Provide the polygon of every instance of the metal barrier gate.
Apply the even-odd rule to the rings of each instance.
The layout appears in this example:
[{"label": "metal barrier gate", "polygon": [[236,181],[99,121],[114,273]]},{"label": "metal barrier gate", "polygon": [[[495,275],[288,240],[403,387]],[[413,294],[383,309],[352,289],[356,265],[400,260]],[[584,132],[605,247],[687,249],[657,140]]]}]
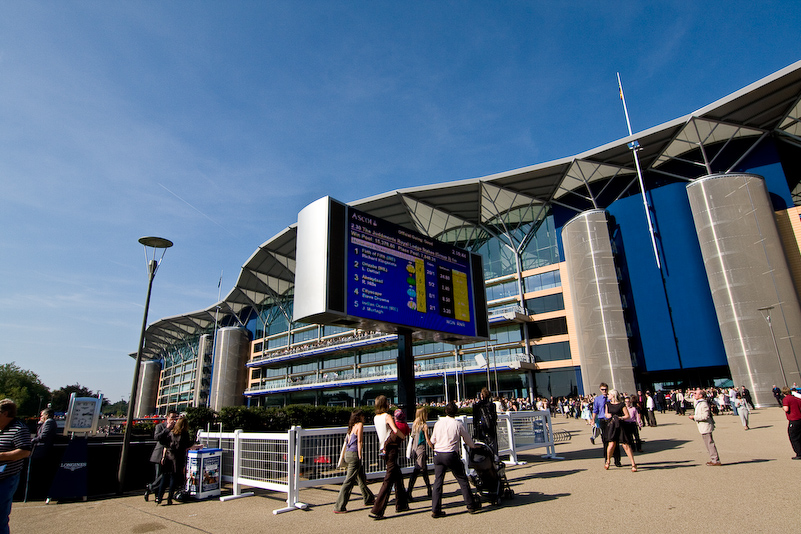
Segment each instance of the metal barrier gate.
[{"label": "metal barrier gate", "polygon": [[[337,469],[337,462],[347,431],[346,427],[307,429],[294,426],[284,433],[252,433],[239,430],[227,433],[217,432],[199,432],[198,439],[203,445],[222,449],[222,480],[233,485],[233,495],[220,497],[222,501],[253,495],[252,491],[242,493],[242,486],[287,493],[287,507],[272,512],[276,514],[306,506],[299,498],[300,489],[344,482],[344,469]],[[509,464],[518,464],[517,453],[538,448],[546,448],[545,458],[556,459],[550,415],[548,411],[510,412],[498,415],[498,444],[500,457],[509,455]],[[375,427],[364,425],[363,460],[367,479],[383,478],[386,469],[379,457],[379,445]],[[402,450],[398,460],[403,472],[408,474],[414,467]],[[468,433],[472,434],[472,417],[457,417],[466,425]],[[433,459],[433,453],[429,449],[429,458]]]}]

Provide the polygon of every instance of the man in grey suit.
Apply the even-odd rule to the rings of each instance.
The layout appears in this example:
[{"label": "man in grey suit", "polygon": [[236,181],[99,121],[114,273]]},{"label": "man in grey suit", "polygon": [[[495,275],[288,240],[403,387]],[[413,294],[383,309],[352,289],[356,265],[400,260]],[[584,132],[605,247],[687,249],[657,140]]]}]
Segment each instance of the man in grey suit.
[{"label": "man in grey suit", "polygon": [[160,442],[160,438],[167,433],[171,431],[178,419],[178,413],[170,410],[165,421],[157,424],[154,430],[154,436],[156,444],[150,458],[150,462],[155,465],[155,477],[154,481],[147,485],[144,496],[145,501],[148,501],[151,493],[157,491],[161,482],[162,476],[162,459],[164,447]]}]

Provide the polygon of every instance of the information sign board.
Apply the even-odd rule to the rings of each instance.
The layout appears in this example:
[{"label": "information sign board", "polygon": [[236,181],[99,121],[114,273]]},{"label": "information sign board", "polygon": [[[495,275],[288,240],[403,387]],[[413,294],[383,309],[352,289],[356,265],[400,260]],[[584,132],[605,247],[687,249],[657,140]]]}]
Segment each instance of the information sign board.
[{"label": "information sign board", "polygon": [[471,305],[474,297],[469,252],[421,235],[351,208],[348,212],[347,282],[346,314],[420,329],[472,336],[476,335],[475,307]]},{"label": "information sign board", "polygon": [[487,339],[489,330],[480,256],[325,197],[306,207],[299,213],[296,255],[294,321],[358,327],[367,330],[391,331],[411,330],[417,338],[429,338],[458,344]]}]

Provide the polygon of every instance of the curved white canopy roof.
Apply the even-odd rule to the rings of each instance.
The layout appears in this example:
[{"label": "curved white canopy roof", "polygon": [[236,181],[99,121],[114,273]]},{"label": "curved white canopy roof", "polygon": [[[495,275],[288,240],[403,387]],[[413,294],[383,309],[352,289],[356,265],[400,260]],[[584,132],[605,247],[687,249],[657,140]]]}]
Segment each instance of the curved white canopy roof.
[{"label": "curved white canopy roof", "polygon": [[[800,61],[686,116],[583,153],[558,160],[478,178],[396,190],[350,203],[361,210],[434,237],[445,236],[448,241],[467,242],[538,220],[543,217],[549,205],[559,205],[579,212],[593,208],[604,208],[616,199],[639,192],[634,164],[629,143],[636,140],[640,147],[638,153],[647,184],[659,184],[680,180],[689,181],[713,172],[727,172],[765,136],[774,135],[779,143],[801,153],[801,65]],[[222,301],[203,310],[158,320],[147,328],[144,358],[159,359],[164,349],[212,328],[218,308],[220,318],[235,322],[246,320],[242,312],[287,294],[294,282],[296,228],[294,224],[263,243],[244,264],[234,287]]]}]

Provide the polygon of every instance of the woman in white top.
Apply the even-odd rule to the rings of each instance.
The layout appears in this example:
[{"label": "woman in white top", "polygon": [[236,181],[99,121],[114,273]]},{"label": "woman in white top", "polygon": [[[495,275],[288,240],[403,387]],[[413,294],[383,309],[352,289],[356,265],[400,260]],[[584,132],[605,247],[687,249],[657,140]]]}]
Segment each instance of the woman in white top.
[{"label": "woman in white top", "polygon": [[398,461],[399,453],[399,445],[406,436],[403,432],[398,429],[393,418],[389,413],[389,400],[383,395],[376,397],[374,422],[380,446],[386,462],[386,473],[381,488],[376,496],[374,505],[369,516],[376,520],[384,519],[384,513],[394,484],[396,493],[396,512],[401,512],[409,510],[407,495],[403,483],[403,475]]}]

